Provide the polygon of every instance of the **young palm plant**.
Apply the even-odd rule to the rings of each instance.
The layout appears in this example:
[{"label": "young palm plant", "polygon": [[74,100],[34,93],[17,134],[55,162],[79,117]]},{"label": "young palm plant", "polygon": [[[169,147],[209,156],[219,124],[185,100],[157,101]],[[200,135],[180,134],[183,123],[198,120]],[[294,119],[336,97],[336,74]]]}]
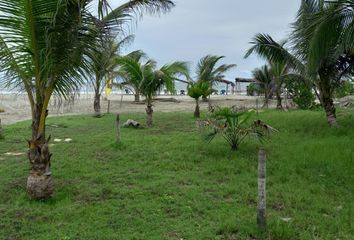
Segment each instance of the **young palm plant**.
[{"label": "young palm plant", "polygon": [[221,135],[226,141],[230,146],[233,151],[238,150],[240,145],[246,137],[250,136],[255,138],[262,142],[270,131],[277,131],[268,125],[259,120],[253,122],[253,124],[249,124],[249,120],[252,116],[254,114],[254,110],[252,110],[241,112],[237,112],[230,108],[219,108],[213,113],[207,122],[204,137],[207,143],[210,143],[217,135]]},{"label": "young palm plant", "polygon": [[174,62],[170,64],[167,64],[158,69],[154,60],[150,59],[144,63],[139,62],[136,58],[127,56],[129,57],[123,57],[118,60],[120,67],[120,74],[127,82],[131,82],[133,80],[140,83],[138,89],[141,94],[145,97],[146,103],[146,111],[147,115],[146,122],[147,127],[153,127],[153,107],[152,103],[153,101],[153,97],[165,86],[167,90],[171,92],[175,92],[175,87],[174,83],[178,78],[180,76],[184,76],[189,80],[189,68],[187,62]]},{"label": "young palm plant", "polygon": [[119,54],[120,49],[125,45],[130,43],[133,39],[133,35],[129,35],[120,41],[116,42],[114,37],[106,36],[99,38],[97,47],[91,55],[90,62],[90,70],[87,74],[88,81],[94,91],[94,102],[93,106],[94,110],[94,116],[98,117],[101,116],[101,95],[107,81],[108,80],[113,80],[114,75],[114,71],[117,66],[115,61]]},{"label": "young palm plant", "polygon": [[[211,89],[214,84],[216,84],[220,82],[224,82],[225,78],[225,73],[232,69],[236,67],[236,65],[234,64],[224,64],[218,65],[219,61],[223,59],[224,57],[225,56],[207,55],[200,59],[196,69],[197,81],[198,82],[208,82],[210,83],[210,87]],[[206,101],[206,96],[202,96],[203,100]]]},{"label": "young palm plant", "polygon": [[264,94],[264,103],[263,107],[268,108],[269,104],[269,98],[272,90],[272,86],[273,80],[272,74],[270,70],[267,65],[265,65],[260,69],[255,69],[252,73],[254,78],[257,82],[259,85],[261,89]]},{"label": "young palm plant", "polygon": [[[32,115],[32,138],[28,141],[29,145],[28,158],[31,166],[29,176],[27,180],[27,194],[32,199],[48,199],[54,191],[50,166],[51,154],[48,147],[49,138],[46,138],[45,130],[48,104],[53,93],[65,97],[82,83],[82,77],[89,68],[88,59],[96,43],[97,29],[90,8],[93,0],[60,0],[20,0],[16,1],[0,0],[0,69],[3,83],[10,87],[22,88],[26,91],[30,103]],[[123,23],[132,18],[135,14],[146,10],[153,12],[163,9],[167,10],[173,7],[173,2],[167,0],[161,1],[132,0],[115,9],[112,10],[107,19],[110,23],[107,27],[120,29]],[[99,0],[101,10],[106,0]]]},{"label": "young palm plant", "polygon": [[[122,80],[123,78],[123,82],[118,85],[121,87],[126,87],[130,89],[134,94],[134,101],[136,102],[140,102],[140,94],[141,96],[140,90],[141,82],[144,78],[136,77],[124,77],[124,70],[119,69],[113,73],[115,74],[113,75],[119,76]],[[135,51],[131,52],[128,54],[124,56],[132,59],[136,62],[142,65],[144,61],[148,60],[148,57],[146,53],[140,50]],[[116,61],[118,65],[121,60],[119,57]]]},{"label": "young palm plant", "polygon": [[190,82],[188,85],[188,90],[187,88],[188,94],[189,96],[195,99],[196,103],[196,105],[194,113],[194,117],[199,118],[200,118],[200,112],[199,101],[200,97],[202,97],[206,98],[214,92],[216,91],[211,87],[211,83],[209,82],[199,81],[201,82]]}]

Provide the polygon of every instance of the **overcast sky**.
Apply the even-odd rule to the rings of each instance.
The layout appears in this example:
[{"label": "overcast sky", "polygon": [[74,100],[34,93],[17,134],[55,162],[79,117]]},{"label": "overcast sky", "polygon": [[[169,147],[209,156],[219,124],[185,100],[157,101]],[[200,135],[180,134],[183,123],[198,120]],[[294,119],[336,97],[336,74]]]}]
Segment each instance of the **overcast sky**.
[{"label": "overcast sky", "polygon": [[[250,46],[249,42],[254,35],[259,32],[263,33],[267,33],[277,40],[285,39],[290,30],[289,24],[294,20],[297,11],[300,5],[301,0],[175,0],[176,5],[169,13],[158,16],[151,16],[145,15],[143,19],[139,22],[135,34],[136,37],[134,43],[126,50],[129,52],[133,50],[140,49],[144,50],[150,57],[158,61],[159,65],[178,60],[188,61],[191,62],[193,71],[196,64],[201,57],[210,54],[221,55],[226,56],[224,63],[236,63],[238,67],[227,74],[227,79],[232,80],[236,77],[250,77],[253,69],[261,66],[265,62],[253,55],[247,59],[243,59],[244,54]],[[118,0],[110,0],[113,8],[126,1]]]}]

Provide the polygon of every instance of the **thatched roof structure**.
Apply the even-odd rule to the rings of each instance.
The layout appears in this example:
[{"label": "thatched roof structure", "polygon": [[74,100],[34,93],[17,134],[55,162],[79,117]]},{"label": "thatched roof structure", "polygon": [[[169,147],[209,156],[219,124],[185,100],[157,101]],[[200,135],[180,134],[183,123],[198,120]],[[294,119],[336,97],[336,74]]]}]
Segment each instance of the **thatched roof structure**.
[{"label": "thatched roof structure", "polygon": [[257,81],[255,79],[249,78],[235,78],[236,83],[254,83]]}]

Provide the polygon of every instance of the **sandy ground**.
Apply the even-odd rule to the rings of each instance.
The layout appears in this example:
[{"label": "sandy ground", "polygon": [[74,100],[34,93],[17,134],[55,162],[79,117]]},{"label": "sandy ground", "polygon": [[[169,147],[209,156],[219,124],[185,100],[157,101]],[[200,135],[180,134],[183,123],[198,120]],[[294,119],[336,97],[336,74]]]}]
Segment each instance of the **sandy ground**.
[{"label": "sandy ground", "polygon": [[[3,125],[10,124],[20,121],[26,120],[31,118],[30,106],[28,103],[26,95],[14,94],[0,94],[0,108],[6,111],[0,114],[0,118]],[[93,114],[93,98],[89,95],[81,95],[80,97],[76,98],[74,102],[70,102],[58,99],[53,97],[50,103],[49,110],[49,116],[58,115]],[[155,112],[190,112],[194,111],[195,103],[193,99],[187,96],[159,96],[157,100],[153,103]],[[241,95],[232,95],[222,96],[214,95],[210,97],[212,105],[223,106],[233,106],[250,108],[252,107],[256,108],[258,98],[260,108],[262,104],[262,99],[257,97],[253,97]],[[144,103],[133,103],[134,98],[133,95],[112,95],[108,98],[110,101],[110,113],[145,112],[145,107]],[[107,111],[108,101],[102,98],[101,105],[103,114]],[[201,109],[205,111],[208,107],[208,103],[201,102]],[[166,101],[171,98],[176,100],[178,102]],[[275,107],[275,101],[271,101],[271,106]]]}]

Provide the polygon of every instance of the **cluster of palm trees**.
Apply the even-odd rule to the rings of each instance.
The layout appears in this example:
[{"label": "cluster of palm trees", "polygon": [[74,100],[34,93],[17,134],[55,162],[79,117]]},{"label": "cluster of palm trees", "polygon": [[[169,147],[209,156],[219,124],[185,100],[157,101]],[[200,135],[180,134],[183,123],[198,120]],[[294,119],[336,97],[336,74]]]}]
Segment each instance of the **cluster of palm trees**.
[{"label": "cluster of palm trees", "polygon": [[[214,92],[213,85],[224,80],[224,73],[236,66],[232,64],[218,64],[223,56],[208,55],[202,58],[197,67],[195,80],[191,79],[188,63],[184,62],[175,62],[158,67],[156,62],[141,51],[136,51],[122,57],[120,53],[121,47],[130,42],[134,38],[128,34],[129,24],[146,13],[152,14],[169,11],[174,5],[173,0],[130,0],[114,9],[110,7],[107,0],[98,0],[98,9],[92,9],[94,0],[0,0],[0,60],[1,82],[10,87],[20,88],[27,93],[32,112],[32,137],[28,140],[29,150],[28,158],[31,168],[27,183],[27,192],[31,199],[46,199],[52,195],[53,188],[50,164],[51,155],[48,148],[49,139],[45,135],[47,110],[52,95],[56,94],[65,98],[87,80],[91,83],[95,93],[94,104],[95,115],[100,115],[100,103],[101,93],[105,83],[118,76],[135,90],[136,100],[143,94],[146,100],[147,126],[152,126],[153,97],[164,86],[171,92],[175,92],[174,81],[180,81],[181,77],[187,79],[189,95],[196,100],[195,116],[200,117],[199,98],[205,99]],[[247,53],[246,57],[254,52],[268,61],[268,65],[254,71],[255,78],[263,82],[267,106],[271,88],[278,99],[278,108],[282,107],[281,89],[285,80],[302,81],[312,88],[320,101],[327,115],[328,123],[332,126],[336,125],[336,111],[333,102],[333,91],[340,82],[353,75],[354,13],[354,0],[303,0],[296,19],[292,26],[293,30],[287,42],[276,42],[268,34],[257,34],[252,42],[253,46]]]},{"label": "cluster of palm trees", "polygon": [[[0,60],[1,82],[6,83],[7,86],[20,88],[26,91],[31,106],[32,118],[32,136],[29,142],[29,152],[28,156],[31,168],[27,183],[27,193],[31,199],[44,199],[50,197],[53,192],[53,187],[50,166],[51,155],[48,148],[48,140],[45,133],[48,103],[54,93],[66,98],[73,89],[79,87],[84,81],[83,77],[90,73],[95,73],[95,82],[100,83],[106,72],[110,67],[111,62],[102,60],[102,56],[116,52],[117,47],[111,44],[112,40],[117,37],[123,39],[126,34],[127,24],[144,13],[151,13],[166,12],[174,6],[173,0],[131,0],[114,9],[109,6],[107,0],[98,0],[98,9],[92,9],[93,0],[20,0],[16,1],[0,0]],[[100,85],[96,84],[98,90]]]},{"label": "cluster of palm trees", "polygon": [[353,76],[353,70],[354,56],[353,52],[354,42],[354,1],[350,0],[336,0],[332,1],[312,0],[302,0],[300,8],[295,21],[292,25],[292,32],[287,42],[282,42],[278,43],[270,36],[266,34],[257,34],[252,41],[253,47],[247,52],[246,57],[254,52],[268,61],[268,66],[254,72],[255,77],[260,81],[264,81],[264,85],[269,84],[269,80],[264,80],[264,77],[272,79],[271,81],[275,84],[278,101],[278,106],[280,107],[278,88],[279,90],[285,78],[290,78],[294,81],[302,81],[313,89],[327,115],[327,120],[330,126],[336,126],[336,109],[333,102],[333,92],[340,83]]}]

